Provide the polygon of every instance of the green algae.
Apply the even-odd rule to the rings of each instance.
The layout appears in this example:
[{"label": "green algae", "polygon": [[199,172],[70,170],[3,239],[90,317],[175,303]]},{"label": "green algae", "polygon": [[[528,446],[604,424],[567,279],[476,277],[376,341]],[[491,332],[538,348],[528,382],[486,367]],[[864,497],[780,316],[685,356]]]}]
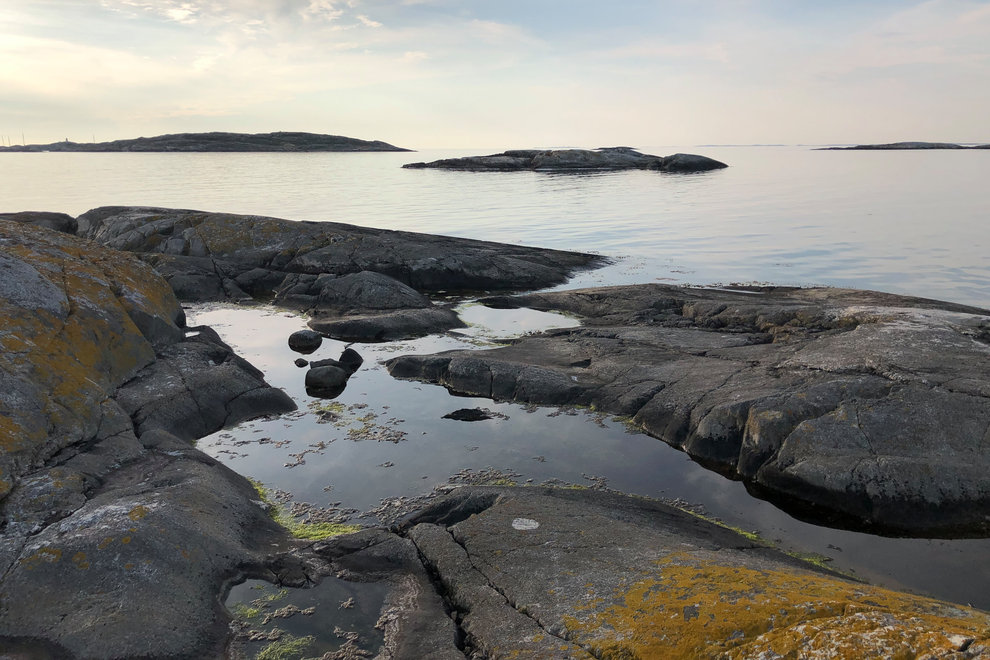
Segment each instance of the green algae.
[{"label": "green algae", "polygon": [[273,642],[262,649],[257,656],[257,660],[298,660],[304,657],[304,652],[311,647],[315,641],[315,637],[311,636],[301,637],[295,637],[291,635],[285,635],[280,639]]},{"label": "green algae", "polygon": [[306,540],[322,540],[342,535],[356,532],[362,529],[361,525],[324,522],[312,522],[299,520],[294,516],[282,505],[273,499],[269,491],[262,483],[255,480],[249,479],[261,500],[266,506],[269,514],[272,519],[287,530],[293,537]]}]

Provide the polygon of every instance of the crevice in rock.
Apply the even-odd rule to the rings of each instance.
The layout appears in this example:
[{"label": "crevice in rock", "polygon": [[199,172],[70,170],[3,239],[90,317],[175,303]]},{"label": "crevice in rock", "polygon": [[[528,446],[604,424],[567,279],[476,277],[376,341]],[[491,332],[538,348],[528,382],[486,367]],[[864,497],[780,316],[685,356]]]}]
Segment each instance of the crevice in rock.
[{"label": "crevice in rock", "polygon": [[471,611],[460,608],[455,604],[436,567],[427,559],[413,539],[404,534],[399,534],[404,538],[410,539],[416,549],[418,559],[435,592],[440,598],[447,614],[455,626],[455,636],[454,643],[457,649],[467,658],[471,658],[471,651],[468,632],[461,625],[464,616]]},{"label": "crevice in rock", "polygon": [[474,561],[466,546],[450,529],[445,528],[453,541],[464,550],[466,557],[472,568],[494,592],[498,593],[512,609],[530,620],[547,635],[563,643],[577,645],[591,655],[595,656],[590,647],[567,637],[556,634],[547,628],[538,618],[533,615],[524,607],[520,607],[504,590],[491,580],[489,576]]}]

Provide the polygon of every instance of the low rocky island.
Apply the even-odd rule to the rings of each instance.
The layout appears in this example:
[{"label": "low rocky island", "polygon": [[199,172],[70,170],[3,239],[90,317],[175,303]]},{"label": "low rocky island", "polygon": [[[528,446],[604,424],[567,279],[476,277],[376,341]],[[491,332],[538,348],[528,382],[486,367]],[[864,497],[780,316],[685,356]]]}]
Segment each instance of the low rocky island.
[{"label": "low rocky island", "polygon": [[[340,225],[158,208],[104,207],[79,216],[25,212],[0,216],[0,644],[0,654],[15,658],[233,658],[261,613],[233,614],[220,603],[232,585],[257,578],[294,594],[334,581],[373,586],[384,596],[368,615],[382,642],[366,649],[346,634],[323,658],[380,658],[879,657],[977,658],[990,653],[990,615],[971,608],[874,587],[813,565],[677,507],[613,492],[539,487],[465,487],[434,499],[389,529],[300,522],[280,511],[264,492],[192,445],[195,439],[244,419],[289,411],[297,405],[204,326],[188,327],[179,300],[262,300],[343,320],[434,309],[457,314],[428,297],[441,291],[488,295],[488,306],[563,310],[583,317],[583,326],[521,338],[496,350],[398,357],[388,365],[395,376],[436,381],[456,391],[534,403],[577,403],[629,416],[640,428],[798,508],[874,529],[987,534],[988,486],[990,311],[946,303],[863,291],[773,288],[723,291],[648,285],[514,296],[511,291],[548,286],[604,260],[591,255]],[[307,657],[306,641],[268,633],[268,657]],[[264,619],[312,615],[312,609],[286,605],[268,609]],[[354,602],[319,603],[331,621]],[[359,370],[361,358],[346,351],[332,364]]]},{"label": "low rocky island", "polygon": [[649,170],[686,173],[708,171],[728,167],[724,163],[704,156],[679,153],[663,157],[641,153],[629,147],[610,147],[591,150],[579,149],[527,150],[512,150],[493,155],[446,159],[429,162],[410,163],[402,166],[411,169],[442,169],[472,171],[578,171]]},{"label": "low rocky island", "polygon": [[357,152],[376,151],[399,152],[411,151],[380,141],[370,141],[341,136],[300,132],[281,132],[254,134],[223,132],[181,133],[95,143],[76,143],[68,140],[47,144],[15,145],[0,148],[0,152],[254,152]]},{"label": "low rocky island", "polygon": [[826,147],[818,150],[953,150],[976,149],[990,149],[990,144],[970,145],[963,145],[955,143],[912,141],[880,144],[865,144],[850,146],[844,146]]}]

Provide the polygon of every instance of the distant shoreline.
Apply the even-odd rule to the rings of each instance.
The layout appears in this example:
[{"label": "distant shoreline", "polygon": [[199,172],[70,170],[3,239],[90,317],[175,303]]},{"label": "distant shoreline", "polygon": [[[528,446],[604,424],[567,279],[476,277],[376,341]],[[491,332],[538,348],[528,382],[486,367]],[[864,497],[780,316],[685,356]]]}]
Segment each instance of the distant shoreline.
[{"label": "distant shoreline", "polygon": [[931,142],[910,141],[908,142],[903,142],[880,144],[866,144],[850,146],[843,146],[821,147],[814,150],[956,150],[979,149],[990,149],[990,144],[968,145],[963,145],[955,143]]},{"label": "distant shoreline", "polygon": [[0,152],[94,152],[105,153],[128,152],[386,152],[408,152],[413,150],[398,147],[382,141],[370,141],[341,136],[300,132],[282,132],[255,134],[220,132],[182,133],[94,143],[78,143],[67,140],[48,144],[17,145],[0,147]]}]

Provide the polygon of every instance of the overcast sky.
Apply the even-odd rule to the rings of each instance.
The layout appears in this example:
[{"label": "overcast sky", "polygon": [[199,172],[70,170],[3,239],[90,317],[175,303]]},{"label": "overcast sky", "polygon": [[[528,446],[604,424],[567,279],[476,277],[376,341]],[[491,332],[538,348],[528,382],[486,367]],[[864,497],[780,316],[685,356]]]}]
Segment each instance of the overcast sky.
[{"label": "overcast sky", "polygon": [[990,141],[990,0],[832,0],[824,3],[801,0],[368,0],[0,0],[0,135],[33,143],[119,139],[173,132],[221,130],[252,132],[299,130],[383,140],[406,147],[513,147],[877,142],[901,140]]}]

